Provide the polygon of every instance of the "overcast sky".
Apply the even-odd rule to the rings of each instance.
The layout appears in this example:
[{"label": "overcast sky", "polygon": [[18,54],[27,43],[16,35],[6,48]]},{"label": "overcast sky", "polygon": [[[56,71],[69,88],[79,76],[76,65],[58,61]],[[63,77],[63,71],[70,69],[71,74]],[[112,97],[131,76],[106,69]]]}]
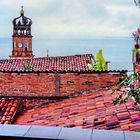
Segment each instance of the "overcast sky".
[{"label": "overcast sky", "polygon": [[131,36],[131,33],[137,29],[140,25],[140,8],[135,6],[133,0],[0,0],[0,37],[5,37],[10,38],[12,33],[12,20],[19,15],[21,5],[25,6],[24,7],[25,15],[33,20],[32,32],[33,36],[37,38],[56,37],[85,37],[108,36]]}]

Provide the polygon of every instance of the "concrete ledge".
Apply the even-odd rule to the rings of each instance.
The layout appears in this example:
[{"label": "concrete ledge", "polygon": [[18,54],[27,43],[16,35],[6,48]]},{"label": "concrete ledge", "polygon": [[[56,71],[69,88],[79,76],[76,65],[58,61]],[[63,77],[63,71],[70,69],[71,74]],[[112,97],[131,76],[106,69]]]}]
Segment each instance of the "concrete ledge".
[{"label": "concrete ledge", "polygon": [[0,125],[0,140],[4,139],[7,140],[19,140],[23,139],[24,140],[39,139],[62,140],[140,140],[140,134],[139,132],[121,131],[103,130],[87,129],[69,128],[54,127],[40,126],[32,126],[14,125]]}]

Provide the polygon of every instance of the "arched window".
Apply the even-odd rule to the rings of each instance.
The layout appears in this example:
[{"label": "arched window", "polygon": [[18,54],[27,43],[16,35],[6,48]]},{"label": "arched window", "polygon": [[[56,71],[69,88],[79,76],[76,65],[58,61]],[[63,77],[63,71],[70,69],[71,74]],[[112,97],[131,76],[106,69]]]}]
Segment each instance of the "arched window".
[{"label": "arched window", "polygon": [[16,48],[16,42],[14,42],[14,48]]},{"label": "arched window", "polygon": [[26,30],[24,30],[24,35],[26,35]]},{"label": "arched window", "polygon": [[28,42],[27,39],[24,43],[25,49],[26,52],[28,49]]},{"label": "arched window", "polygon": [[20,29],[19,31],[18,29],[18,35],[22,34],[21,33]]}]

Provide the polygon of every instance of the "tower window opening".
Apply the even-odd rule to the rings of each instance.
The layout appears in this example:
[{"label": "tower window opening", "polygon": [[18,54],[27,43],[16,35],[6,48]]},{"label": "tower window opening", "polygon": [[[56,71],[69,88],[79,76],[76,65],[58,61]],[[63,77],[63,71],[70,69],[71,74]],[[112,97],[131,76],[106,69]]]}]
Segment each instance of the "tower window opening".
[{"label": "tower window opening", "polygon": [[28,49],[28,41],[26,41],[24,42],[25,50],[26,52]]},{"label": "tower window opening", "polygon": [[16,48],[16,42],[14,42],[14,48]]},{"label": "tower window opening", "polygon": [[26,30],[24,30],[24,35],[26,35]]},{"label": "tower window opening", "polygon": [[27,51],[27,47],[25,47],[25,51]]},{"label": "tower window opening", "polygon": [[29,32],[27,29],[27,32],[26,30],[28,36]]},{"label": "tower window opening", "polygon": [[19,29],[18,31],[18,35],[20,35],[21,31]]}]

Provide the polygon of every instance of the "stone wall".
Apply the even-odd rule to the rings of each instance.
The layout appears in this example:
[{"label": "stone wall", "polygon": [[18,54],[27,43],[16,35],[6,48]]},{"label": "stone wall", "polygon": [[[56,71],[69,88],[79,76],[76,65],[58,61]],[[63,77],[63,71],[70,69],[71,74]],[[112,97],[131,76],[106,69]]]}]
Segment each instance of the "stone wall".
[{"label": "stone wall", "polygon": [[84,91],[100,88],[113,85],[119,82],[120,79],[123,75],[118,72],[112,73],[113,72],[101,73],[86,73],[88,74],[80,73],[61,73],[63,74],[55,73],[6,73],[0,72],[0,95],[3,96],[31,96],[29,97],[38,96],[46,96],[66,96],[68,95],[80,93]]}]

